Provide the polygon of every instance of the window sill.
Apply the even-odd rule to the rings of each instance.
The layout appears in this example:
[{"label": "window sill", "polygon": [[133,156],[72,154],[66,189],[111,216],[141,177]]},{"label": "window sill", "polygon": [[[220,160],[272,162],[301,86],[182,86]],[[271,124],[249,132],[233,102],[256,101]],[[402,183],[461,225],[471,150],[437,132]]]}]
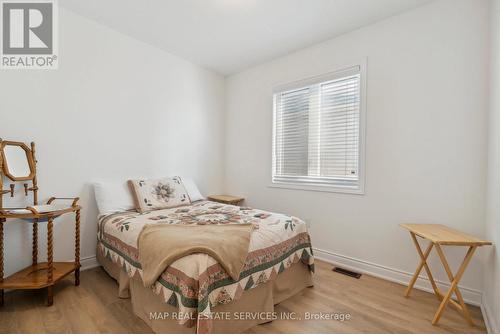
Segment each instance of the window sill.
[{"label": "window sill", "polygon": [[341,193],[359,195],[363,195],[365,194],[363,186],[358,187],[354,187],[335,185],[315,185],[301,184],[291,183],[275,182],[271,182],[267,187],[274,188],[279,188],[295,190],[311,191],[322,192]]}]

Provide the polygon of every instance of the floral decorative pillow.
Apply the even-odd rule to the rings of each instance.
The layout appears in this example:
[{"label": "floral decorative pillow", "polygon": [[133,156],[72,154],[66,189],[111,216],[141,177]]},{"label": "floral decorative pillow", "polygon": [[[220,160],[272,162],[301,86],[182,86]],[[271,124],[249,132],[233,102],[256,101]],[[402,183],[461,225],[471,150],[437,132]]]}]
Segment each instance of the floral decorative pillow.
[{"label": "floral decorative pillow", "polygon": [[129,180],[128,182],[135,200],[136,210],[140,213],[154,210],[170,208],[187,205],[191,204],[189,197],[180,177],[176,176],[167,178],[148,180]]}]

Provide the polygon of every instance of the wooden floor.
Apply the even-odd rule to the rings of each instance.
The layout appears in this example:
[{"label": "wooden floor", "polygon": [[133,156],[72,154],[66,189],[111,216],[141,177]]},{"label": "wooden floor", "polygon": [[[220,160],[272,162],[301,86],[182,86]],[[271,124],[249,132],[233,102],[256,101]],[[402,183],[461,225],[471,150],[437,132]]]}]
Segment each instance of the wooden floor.
[{"label": "wooden floor", "polygon": [[[351,314],[351,320],[342,322],[331,320],[306,321],[278,320],[249,329],[245,334],[283,333],[289,334],[300,333],[371,333],[465,333],[470,334],[487,332],[479,308],[471,306],[471,311],[477,327],[469,327],[460,315],[453,309],[447,308],[438,327],[432,326],[430,322],[439,303],[433,295],[415,289],[410,299],[403,298],[404,286],[365,275],[359,280],[340,275],[331,271],[331,265],[317,260],[315,280],[315,286],[284,302],[276,307],[276,312],[296,312],[300,315],[307,311],[329,313],[338,312]],[[6,293],[6,305],[0,309],[0,333],[41,333],[151,333],[150,329],[139,319],[133,315],[130,301],[117,298],[117,284],[99,267],[81,273],[81,286],[77,288],[72,285],[71,276],[55,287],[54,307],[44,307],[45,297],[44,291],[17,291]]]}]

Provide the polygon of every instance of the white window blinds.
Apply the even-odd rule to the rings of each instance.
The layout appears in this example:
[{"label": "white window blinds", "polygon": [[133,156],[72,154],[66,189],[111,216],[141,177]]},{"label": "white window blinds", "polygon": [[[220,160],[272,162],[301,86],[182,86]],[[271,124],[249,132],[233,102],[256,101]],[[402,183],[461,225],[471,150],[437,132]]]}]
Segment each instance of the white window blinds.
[{"label": "white window blinds", "polygon": [[361,74],[360,67],[356,66],[330,75],[297,83],[275,90],[274,100],[273,164],[272,183],[299,184],[322,186],[335,186],[358,189],[360,184],[360,143],[361,95]]}]

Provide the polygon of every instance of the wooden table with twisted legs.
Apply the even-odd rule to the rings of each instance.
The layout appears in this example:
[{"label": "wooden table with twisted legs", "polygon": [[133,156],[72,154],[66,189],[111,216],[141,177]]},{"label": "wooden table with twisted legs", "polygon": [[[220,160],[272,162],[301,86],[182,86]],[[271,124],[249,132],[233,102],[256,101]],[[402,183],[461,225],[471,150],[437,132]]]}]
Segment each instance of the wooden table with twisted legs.
[{"label": "wooden table with twisted legs", "polygon": [[[473,326],[474,323],[460,291],[458,285],[467,267],[471,260],[476,249],[481,246],[491,245],[491,242],[483,240],[445,226],[436,224],[401,224],[400,226],[408,230],[421,260],[405,292],[405,297],[409,297],[412,289],[423,267],[425,270],[433,290],[440,303],[438,308],[432,321],[432,325],[437,325],[447,305],[450,304],[461,313],[469,325]],[[447,292],[443,294],[438,287],[435,281],[427,262],[428,257],[433,247],[436,248],[438,255],[450,281],[450,286]],[[454,246],[461,246],[468,247],[466,254],[455,275],[452,272],[442,248],[443,245]],[[424,253],[416,237],[418,237],[425,239],[430,242]],[[454,293],[457,301],[451,298]]]},{"label": "wooden table with twisted legs", "polygon": [[[75,275],[75,286],[79,286],[80,280],[80,213],[81,207],[77,205],[78,198],[74,198],[71,207],[45,212],[38,212],[35,207],[29,207],[25,210],[0,210],[0,306],[4,304],[4,289],[36,289],[47,288],[47,306],[53,305],[53,285],[74,271]],[[30,221],[33,226],[32,261],[32,265],[4,279],[4,266],[3,231],[5,223],[7,219],[22,219]],[[53,255],[53,248],[54,244],[53,231],[54,219],[64,214],[74,212],[75,214],[75,260],[72,262],[54,262]],[[38,262],[38,225],[45,221],[47,222],[47,262],[41,263]],[[52,198],[46,203],[50,205],[56,198]]]}]

